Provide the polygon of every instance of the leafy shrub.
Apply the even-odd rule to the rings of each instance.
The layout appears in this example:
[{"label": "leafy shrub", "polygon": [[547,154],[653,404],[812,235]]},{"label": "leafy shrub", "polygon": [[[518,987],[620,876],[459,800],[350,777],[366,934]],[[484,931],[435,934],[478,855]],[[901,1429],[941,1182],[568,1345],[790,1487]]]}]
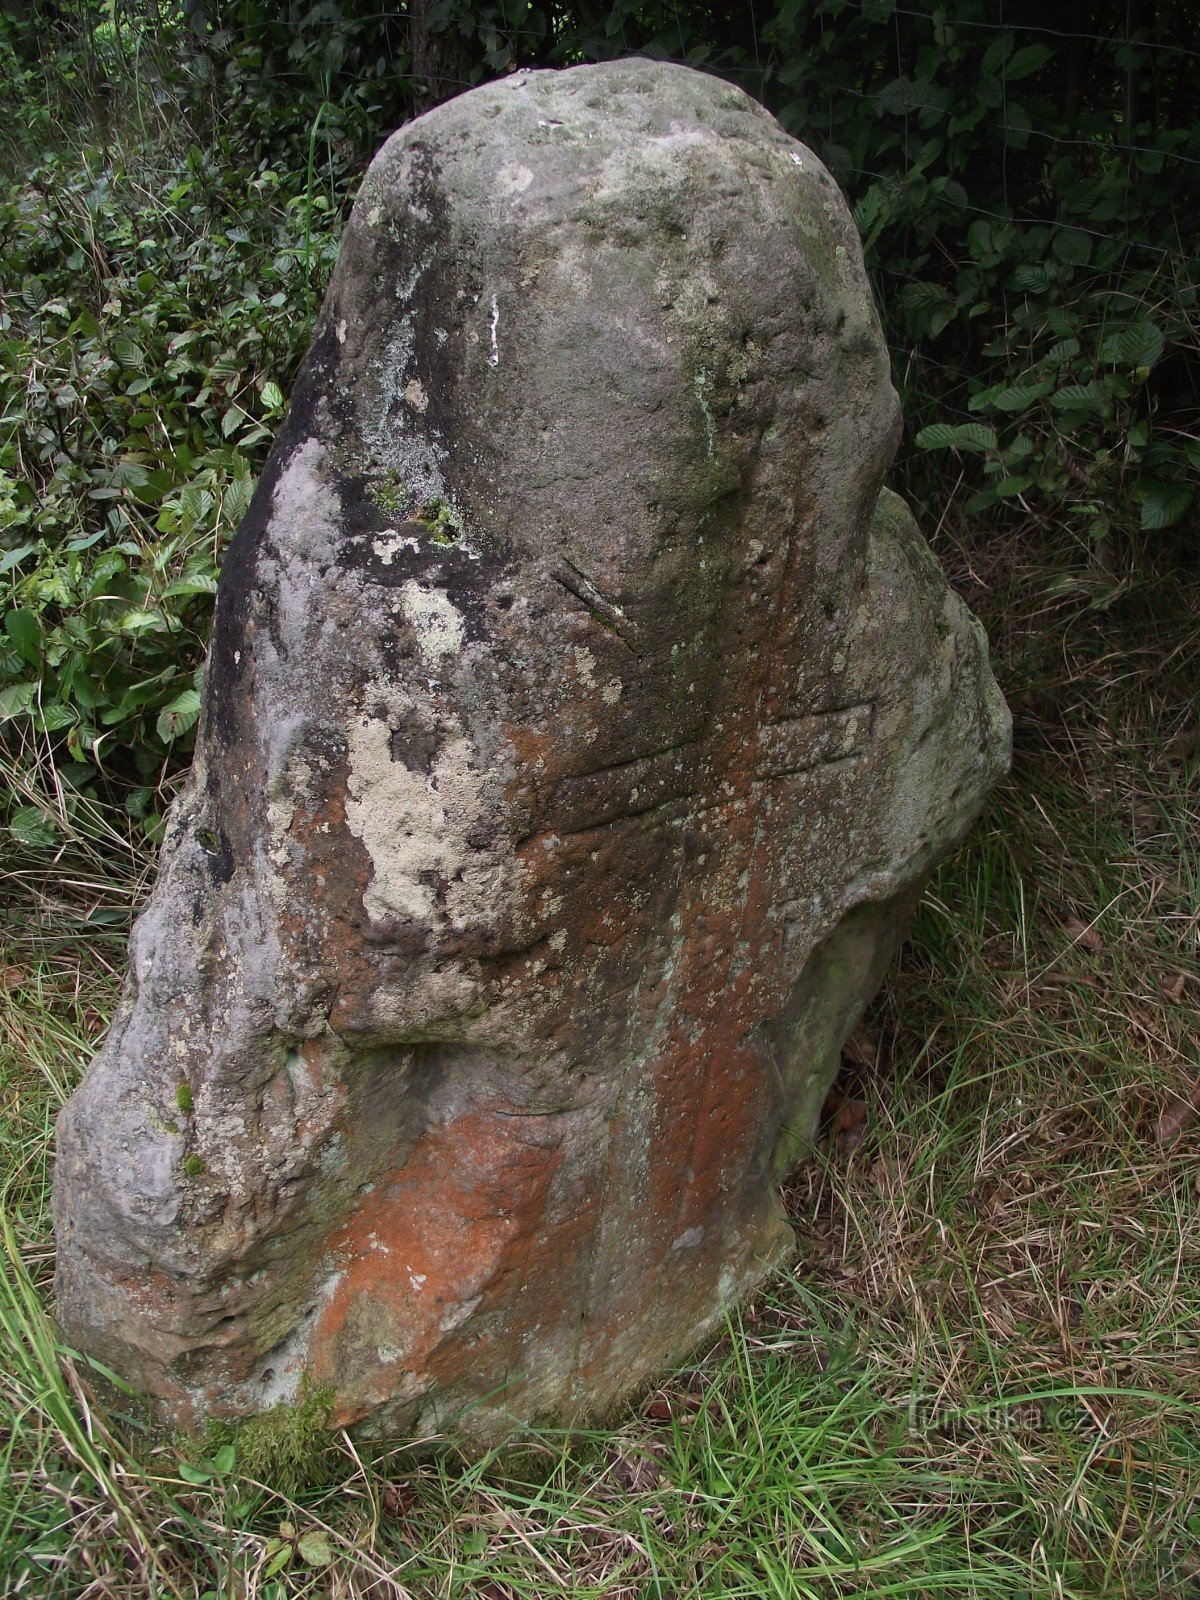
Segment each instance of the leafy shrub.
[{"label": "leafy shrub", "polygon": [[772,49],[763,69],[764,90],[791,130],[814,143],[851,195],[885,316],[910,430],[919,450],[959,453],[951,474],[932,472],[910,458],[907,471],[929,499],[944,502],[961,471],[972,490],[965,512],[1075,521],[1095,537],[1170,527],[1190,510],[1198,456],[1197,344],[1200,262],[1189,252],[1191,196],[1200,163],[1200,93],[1190,53],[1178,47],[1189,8],[1165,3],[1142,28],[1124,6],[1090,5],[1052,16],[1025,0],[965,0],[954,7],[898,7],[893,0],[796,0],[779,5],[762,30]]},{"label": "leafy shrub", "polygon": [[[160,782],[174,756],[187,754],[198,713],[198,676],[224,542],[248,505],[255,476],[281,412],[334,253],[333,201],[262,160],[252,167],[227,141],[207,150],[136,147],[122,157],[65,150],[49,155],[0,195],[0,247],[6,266],[0,325],[0,738],[53,740],[69,794],[90,791],[102,776],[120,789],[126,810],[156,829]],[[32,810],[14,819],[28,843],[47,842],[48,818]]]}]

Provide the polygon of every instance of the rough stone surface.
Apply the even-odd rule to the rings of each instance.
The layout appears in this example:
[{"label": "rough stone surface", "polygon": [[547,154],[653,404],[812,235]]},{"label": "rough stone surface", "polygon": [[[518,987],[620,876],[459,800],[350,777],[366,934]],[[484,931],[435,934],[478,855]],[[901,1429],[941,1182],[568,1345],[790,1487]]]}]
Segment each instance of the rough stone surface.
[{"label": "rough stone surface", "polygon": [[296,1395],[303,1376],[335,1390],[339,1420],[368,1432],[438,1427],[485,1435],[527,1418],[593,1415],[680,1355],[790,1250],[775,1186],[811,1133],[843,1039],[878,983],[931,866],[964,832],[1007,759],[1008,725],[978,626],[953,595],[899,499],[880,487],[900,426],[883,343],[850,213],[819,161],[735,88],[687,69],[635,61],[512,77],[440,107],[394,135],[369,170],[288,419],[222,573],[196,770],[171,819],[158,885],[132,937],[129,989],[107,1043],[59,1122],[58,1311],[67,1336],[155,1395],[175,1421],[255,1412]]}]

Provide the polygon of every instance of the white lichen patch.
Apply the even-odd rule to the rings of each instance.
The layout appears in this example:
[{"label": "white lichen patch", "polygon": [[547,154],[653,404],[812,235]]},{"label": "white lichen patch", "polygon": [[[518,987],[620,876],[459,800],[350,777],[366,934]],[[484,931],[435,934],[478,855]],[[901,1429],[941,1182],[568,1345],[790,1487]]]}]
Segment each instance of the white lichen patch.
[{"label": "white lichen patch", "polygon": [[[705,422],[707,455],[711,458],[714,454],[715,436],[716,429],[715,419],[705,390],[709,382],[709,373],[702,367],[695,376],[693,388]],[[702,570],[705,563],[701,563]]]},{"label": "white lichen patch", "polygon": [[520,194],[529,188],[533,181],[534,174],[528,166],[516,161],[510,161],[501,166],[496,176],[496,192],[502,196],[510,196]]},{"label": "white lichen patch", "polygon": [[[410,489],[417,504],[448,500],[441,464],[444,452],[436,437],[420,422],[423,415],[411,402],[410,389],[417,380],[413,371],[414,334],[412,314],[403,314],[381,354],[369,363],[370,383],[363,387],[370,401],[361,405],[359,419],[365,450],[376,468],[391,472]],[[408,300],[421,274],[415,270],[411,284],[399,286],[398,299]]]},{"label": "white lichen patch", "polygon": [[[292,824],[295,807],[291,799],[285,795],[269,799],[267,810],[267,822],[268,832],[267,857],[273,867],[280,871],[287,866],[289,854],[287,843],[287,836]],[[277,882],[273,886],[277,895],[282,893],[282,885]]]},{"label": "white lichen patch", "polygon": [[434,671],[440,670],[447,657],[456,655],[461,651],[465,636],[462,616],[444,592],[427,588],[411,578],[400,588],[400,604],[405,619],[416,633],[417,647],[424,663]]},{"label": "white lichen patch", "polygon": [[594,672],[596,661],[594,656],[590,650],[582,646],[575,646],[573,652],[575,666],[580,680],[584,687],[591,689],[596,687]]},{"label": "white lichen patch", "polygon": [[439,1327],[442,1332],[450,1332],[464,1324],[482,1301],[482,1294],[477,1294],[455,1305],[451,1305],[443,1314],[439,1322]]},{"label": "white lichen patch", "polygon": [[386,719],[365,716],[354,719],[347,729],[349,762],[346,824],[365,847],[372,864],[372,878],[364,896],[364,907],[376,923],[400,918],[427,923],[443,920],[448,913],[438,906],[437,879],[452,880],[463,875],[471,864],[466,838],[481,810],[481,779],[472,766],[473,747],[466,737],[451,738],[440,748],[428,773],[414,772],[391,756],[391,727]]},{"label": "white lichen patch", "polygon": [[406,402],[412,409],[420,414],[424,414],[428,408],[429,401],[427,393],[420,379],[414,378],[409,380],[404,389],[404,395]]},{"label": "white lichen patch", "polygon": [[373,550],[383,566],[390,566],[398,553],[404,550],[419,551],[420,547],[418,539],[412,536],[403,535],[393,529],[387,529],[373,538]]},{"label": "white lichen patch", "polygon": [[325,449],[319,440],[309,437],[294,451],[281,473],[273,493],[271,511],[273,536],[283,555],[323,564],[332,561],[341,519],[341,507],[337,495],[321,473]]}]

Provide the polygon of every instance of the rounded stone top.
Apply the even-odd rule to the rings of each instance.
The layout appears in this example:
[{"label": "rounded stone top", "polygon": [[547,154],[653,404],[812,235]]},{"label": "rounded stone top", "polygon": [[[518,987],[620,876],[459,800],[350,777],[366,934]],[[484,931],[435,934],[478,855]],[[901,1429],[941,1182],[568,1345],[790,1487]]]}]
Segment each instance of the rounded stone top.
[{"label": "rounded stone top", "polygon": [[657,522],[666,538],[766,471],[799,459],[815,429],[831,437],[829,494],[838,502],[872,500],[898,434],[898,407],[855,224],[841,193],[816,157],[738,87],[686,66],[631,59],[558,71],[527,71],[463,94],[401,128],[383,147],[363,180],[316,340],[332,353],[324,371],[351,400],[343,431],[364,474],[395,474],[425,498],[449,501],[478,532],[523,546],[535,527]]}]

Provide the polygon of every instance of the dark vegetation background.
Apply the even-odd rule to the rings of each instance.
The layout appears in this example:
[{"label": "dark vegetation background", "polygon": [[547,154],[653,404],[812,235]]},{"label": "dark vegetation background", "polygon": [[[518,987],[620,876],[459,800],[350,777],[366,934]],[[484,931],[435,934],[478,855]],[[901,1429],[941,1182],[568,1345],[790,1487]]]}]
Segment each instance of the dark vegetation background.
[{"label": "dark vegetation background", "polygon": [[222,546],[246,505],[320,301],[344,214],[367,160],[394,125],[495,74],[640,52],[684,61],[740,82],[820,154],[849,194],[864,238],[909,426],[897,477],[930,528],[961,534],[981,557],[1002,533],[1070,532],[1049,557],[1064,593],[1091,607],[1111,605],[1155,565],[1192,560],[1200,450],[1200,260],[1193,222],[1200,171],[1200,29],[1193,0],[1069,0],[1050,9],[1036,0],[784,0],[777,4],[505,3],[209,0],[21,0],[0,19],[0,615],[0,743],[14,795],[5,818],[19,845],[52,848],[92,799],[119,806],[151,840],[194,733],[199,669]]}]

